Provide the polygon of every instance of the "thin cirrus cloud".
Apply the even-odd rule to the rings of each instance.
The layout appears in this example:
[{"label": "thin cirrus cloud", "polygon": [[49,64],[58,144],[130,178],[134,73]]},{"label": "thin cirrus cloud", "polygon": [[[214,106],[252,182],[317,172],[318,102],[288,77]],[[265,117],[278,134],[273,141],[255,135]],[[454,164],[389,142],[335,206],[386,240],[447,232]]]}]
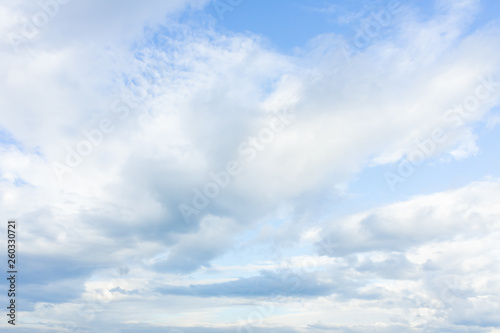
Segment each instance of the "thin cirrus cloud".
[{"label": "thin cirrus cloud", "polygon": [[[42,9],[34,4],[6,2],[0,6],[0,17],[9,17],[0,26],[0,72],[1,137],[0,141],[1,215],[18,216],[21,226],[26,279],[22,299],[33,330],[75,327],[110,332],[143,331],[202,332],[243,330],[362,332],[379,327],[385,332],[426,328],[430,332],[454,331],[493,332],[500,324],[496,318],[498,263],[496,257],[498,179],[486,176],[458,189],[408,195],[396,192],[406,184],[399,181],[390,201],[372,209],[352,208],[343,216],[335,216],[330,200],[351,201],[350,182],[374,168],[399,166],[438,131],[441,139],[423,159],[439,169],[484,154],[481,130],[486,121],[490,132],[496,131],[492,118],[499,101],[499,26],[495,20],[479,26],[474,23],[485,4],[480,1],[436,1],[426,17],[417,5],[401,4],[391,15],[390,23],[364,43],[335,29],[314,35],[307,44],[286,53],[261,34],[224,30],[224,18],[209,14],[217,4],[201,1],[146,2],[74,2],[60,3],[48,22],[14,48],[8,33],[22,34],[23,25]],[[357,15],[349,8],[350,25],[371,22],[365,7]],[[256,4],[243,3],[223,13],[228,17]],[[236,161],[241,169],[236,176],[228,173],[228,164]],[[322,17],[332,11],[310,10],[307,5],[296,7]],[[213,175],[227,174],[227,184],[218,184]],[[217,186],[217,196],[206,195],[209,186]],[[276,119],[283,120],[283,130],[275,130]],[[394,179],[413,177],[394,172]],[[388,10],[388,4],[372,10]]]}]

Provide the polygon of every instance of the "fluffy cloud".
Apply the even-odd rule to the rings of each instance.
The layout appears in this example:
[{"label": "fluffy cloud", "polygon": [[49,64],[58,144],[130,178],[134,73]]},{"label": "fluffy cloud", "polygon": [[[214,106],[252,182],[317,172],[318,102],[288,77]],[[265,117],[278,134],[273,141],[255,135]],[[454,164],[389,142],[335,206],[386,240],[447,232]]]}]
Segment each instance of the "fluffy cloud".
[{"label": "fluffy cloud", "polygon": [[346,221],[337,221],[328,228],[328,236],[321,244],[331,244],[334,248],[326,247],[320,251],[329,255],[338,256],[367,251],[404,251],[415,246],[434,241],[441,241],[488,234],[496,231],[495,219],[500,215],[500,207],[496,202],[495,198],[499,190],[498,183],[483,182],[474,184],[459,190],[417,197],[407,202],[403,202],[380,208],[375,211],[349,217]]},{"label": "fluffy cloud", "polygon": [[[283,54],[272,48],[259,35],[222,32],[213,26],[213,18],[200,14],[201,24],[178,19],[183,13],[204,8],[208,1],[84,2],[59,2],[49,22],[15,48],[9,41],[9,33],[20,34],[43,8],[36,4],[7,2],[0,6],[1,60],[0,101],[1,127],[0,157],[2,217],[17,216],[23,232],[21,240],[27,275],[25,300],[36,317],[60,328],[63,320],[81,322],[82,301],[113,309],[95,321],[87,326],[122,322],[122,318],[130,318],[128,325],[139,325],[138,314],[132,314],[130,305],[142,298],[151,303],[139,312],[152,324],[158,311],[176,311],[177,318],[157,314],[168,330],[189,319],[197,326],[219,325],[234,330],[234,319],[225,313],[234,300],[240,305],[234,314],[244,318],[255,306],[246,298],[261,299],[281,285],[283,272],[264,269],[238,272],[233,277],[210,276],[224,273],[222,262],[245,246],[275,241],[276,256],[300,245],[305,252],[318,229],[317,222],[332,196],[347,198],[349,181],[366,168],[397,163],[408,158],[439,129],[442,139],[422,158],[465,159],[479,152],[474,126],[490,114],[500,95],[497,23],[471,30],[471,23],[479,10],[478,1],[438,1],[434,16],[424,19],[409,6],[402,6],[385,32],[360,49],[343,35],[322,34],[294,54]],[[300,327],[304,330],[359,331],[381,324],[386,331],[425,324],[432,331],[499,326],[494,316],[497,305],[494,260],[499,184],[492,181],[474,183],[462,189],[422,196],[332,221],[322,231],[314,272],[303,271],[295,276],[301,288],[277,301],[276,312],[252,326],[256,327]],[[328,313],[320,307],[348,312],[337,327],[328,324]],[[229,163],[238,163],[240,170],[236,176],[227,172]],[[128,267],[116,277],[110,278],[110,267]],[[179,205],[189,206],[197,212],[186,218]],[[390,311],[397,307],[403,311],[395,321],[390,318]],[[212,309],[208,299],[223,296]],[[223,173],[228,181],[222,185],[215,178]],[[216,195],[207,194],[209,186],[218,186]],[[366,315],[356,327],[356,312]],[[179,304],[162,305],[167,296]],[[130,326],[109,329],[126,331]],[[157,328],[140,326],[145,332]]]}]

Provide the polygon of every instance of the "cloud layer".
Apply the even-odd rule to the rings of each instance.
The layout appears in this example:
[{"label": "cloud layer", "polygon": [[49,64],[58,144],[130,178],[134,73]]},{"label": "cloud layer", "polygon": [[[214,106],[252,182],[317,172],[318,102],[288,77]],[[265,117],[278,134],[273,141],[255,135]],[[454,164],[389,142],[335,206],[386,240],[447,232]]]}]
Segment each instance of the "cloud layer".
[{"label": "cloud layer", "polygon": [[[500,183],[496,177],[486,177],[457,189],[405,196],[397,192],[425,163],[444,168],[481,154],[480,127],[487,121],[492,132],[500,95],[499,24],[474,25],[484,3],[477,1],[436,1],[427,16],[417,6],[384,4],[366,13],[358,8],[357,31],[352,35],[327,30],[293,52],[283,53],[263,36],[251,32],[237,33],[221,28],[222,22],[206,12],[214,4],[207,1],[86,2],[53,0],[40,4],[6,2],[0,6],[0,92],[0,204],[2,219],[19,218],[24,275],[21,317],[32,318],[23,324],[31,330],[63,331],[77,327],[106,332],[144,331],[220,332],[250,329],[269,332],[318,331],[345,332],[425,330],[431,332],[496,332],[499,301],[497,249]],[[377,180],[378,193],[391,193],[391,201],[371,209],[350,208],[343,216],[337,216],[332,202],[353,202],[352,181],[378,168],[385,168]],[[368,192],[374,186],[369,178],[362,186]]]}]

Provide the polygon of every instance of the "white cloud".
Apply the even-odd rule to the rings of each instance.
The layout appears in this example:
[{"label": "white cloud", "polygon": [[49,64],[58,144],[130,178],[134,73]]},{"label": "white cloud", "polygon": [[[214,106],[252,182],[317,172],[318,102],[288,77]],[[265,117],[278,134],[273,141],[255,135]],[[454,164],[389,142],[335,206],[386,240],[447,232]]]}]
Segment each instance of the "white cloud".
[{"label": "white cloud", "polygon": [[[494,24],[471,33],[467,31],[477,9],[477,1],[439,2],[439,15],[423,22],[410,9],[395,20],[389,38],[381,37],[346,60],[339,46],[349,42],[337,35],[320,35],[295,55],[282,54],[267,47],[260,36],[216,31],[209,21],[202,29],[178,23],[176,16],[186,8],[202,8],[208,1],[130,2],[69,1],[23,49],[15,52],[4,38],[0,47],[0,83],[0,125],[14,138],[0,144],[1,210],[10,216],[18,216],[23,229],[24,252],[32,264],[48,262],[42,273],[55,280],[32,299],[33,315],[41,322],[58,313],[60,320],[78,320],[79,301],[104,293],[112,312],[99,315],[95,325],[119,322],[121,317],[138,324],[142,315],[146,322],[176,326],[188,321],[201,326],[215,322],[227,328],[233,324],[224,313],[235,303],[229,299],[206,300],[205,296],[231,290],[240,314],[255,306],[241,294],[248,282],[263,281],[260,298],[280,280],[274,263],[209,267],[235,247],[240,235],[271,220],[253,239],[241,240],[244,245],[273,242],[277,253],[296,244],[305,245],[326,234],[318,230],[316,206],[328,203],[329,195],[348,196],[348,181],[369,165],[391,164],[404,158],[436,128],[442,128],[448,139],[433,154],[448,154],[459,160],[478,153],[473,125],[484,118],[499,101],[498,26]],[[438,326],[498,324],[491,309],[497,307],[496,291],[495,238],[500,234],[497,227],[499,182],[478,182],[458,190],[422,196],[331,222],[327,230],[334,259],[296,254],[289,264],[296,270],[308,269],[301,277],[305,292],[277,302],[279,310],[260,324],[265,325],[327,328],[332,309],[338,311],[340,329],[363,332],[367,326],[390,330],[409,324],[406,314],[394,321],[391,313],[394,307],[421,313]],[[178,210],[179,203],[191,204],[196,190],[210,181],[209,171],[220,171],[232,160],[246,161],[239,148],[242,143],[256,155],[189,225]],[[68,149],[75,150],[88,138],[83,131],[99,129],[104,118],[115,128],[102,136],[102,143],[91,145],[93,151],[59,181],[53,169],[53,161],[67,165]],[[261,147],[250,148],[249,139],[268,126],[274,112],[286,110],[295,115],[287,128]],[[40,8],[32,4],[7,2],[0,6],[1,34],[9,31]],[[188,295],[191,289],[185,278],[200,272],[220,276],[193,281],[193,285],[203,285],[204,295],[172,296],[170,304],[156,292],[166,278]],[[483,88],[490,93],[472,110],[447,114],[476,93],[483,77],[495,82]],[[444,305],[440,295],[447,285],[440,277],[459,277],[455,305]],[[116,283],[102,267],[119,267],[126,264],[132,269]],[[69,293],[48,306],[39,300],[54,292],[56,285]],[[252,277],[223,277],[223,272],[235,273],[237,267]],[[136,314],[131,306],[141,298],[148,303]],[[67,265],[61,277],[50,273],[50,268]],[[31,290],[37,289],[37,281],[30,281]],[[103,290],[109,282],[116,291]],[[29,269],[34,277],[39,267]]]}]

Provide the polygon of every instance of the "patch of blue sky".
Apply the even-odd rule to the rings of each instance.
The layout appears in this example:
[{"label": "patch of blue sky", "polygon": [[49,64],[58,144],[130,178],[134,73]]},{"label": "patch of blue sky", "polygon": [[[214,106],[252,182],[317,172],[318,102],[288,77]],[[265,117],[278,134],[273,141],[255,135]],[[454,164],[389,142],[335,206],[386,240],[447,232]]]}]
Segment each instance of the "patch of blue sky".
[{"label": "patch of blue sky", "polygon": [[[306,0],[300,1],[274,1],[257,0],[253,1],[245,1],[220,15],[215,5],[218,1],[213,1],[211,5],[205,10],[217,19],[217,27],[224,30],[242,33],[249,32],[266,37],[274,47],[283,52],[290,53],[296,49],[305,47],[310,40],[322,34],[333,33],[342,35],[349,39],[355,36],[360,25],[374,14],[388,9],[394,1],[390,0],[364,1],[359,0],[342,2],[329,0],[325,1]],[[433,7],[432,2],[421,2],[414,0],[404,3],[405,6],[417,6],[423,17],[432,12]]]},{"label": "patch of blue sky", "polygon": [[483,26],[491,24],[494,22],[498,23],[499,18],[498,17],[498,13],[500,13],[500,2],[495,0],[484,0],[478,3],[479,7],[479,11],[475,18],[474,22],[470,27],[471,31],[475,30]]},{"label": "patch of blue sky", "polygon": [[0,144],[3,145],[14,145],[19,147],[19,143],[14,137],[14,135],[5,129],[0,127]]},{"label": "patch of blue sky", "polygon": [[293,1],[243,1],[240,5],[236,6],[233,10],[224,12],[222,16],[218,14],[214,4],[207,7],[207,11],[217,19],[217,26],[222,30],[226,30],[239,33],[249,33],[256,34],[268,39],[272,45],[281,51],[290,51],[297,47],[302,47],[312,38],[319,34],[331,31],[331,24],[328,19],[321,14],[306,8],[307,4]]},{"label": "patch of blue sky", "polygon": [[21,187],[29,184],[23,179],[21,178],[15,178],[14,181],[14,185],[17,187]]},{"label": "patch of blue sky", "polygon": [[[4,128],[3,129],[0,125],[0,147],[2,146],[6,147],[13,148],[21,152],[26,153],[26,147],[23,146],[21,142],[17,140],[13,134]],[[39,146],[35,146],[31,152],[29,153],[32,153],[44,159],[44,155],[41,151]]]},{"label": "patch of blue sky", "polygon": [[392,190],[385,178],[385,172],[393,172],[398,175],[397,168],[401,161],[390,165],[383,165],[364,169],[349,186],[350,198],[339,205],[332,207],[332,216],[344,216],[357,211],[361,211],[404,200],[417,195],[422,195],[445,191],[465,186],[471,182],[485,180],[489,178],[500,178],[500,157],[497,152],[500,139],[500,126],[488,126],[486,120],[476,125],[474,131],[478,137],[476,143],[478,150],[477,154],[473,154],[463,159],[454,160],[450,157],[447,161],[443,161],[443,155],[427,159],[421,166],[416,166],[412,174],[406,177],[402,177],[403,181],[396,184]]}]

